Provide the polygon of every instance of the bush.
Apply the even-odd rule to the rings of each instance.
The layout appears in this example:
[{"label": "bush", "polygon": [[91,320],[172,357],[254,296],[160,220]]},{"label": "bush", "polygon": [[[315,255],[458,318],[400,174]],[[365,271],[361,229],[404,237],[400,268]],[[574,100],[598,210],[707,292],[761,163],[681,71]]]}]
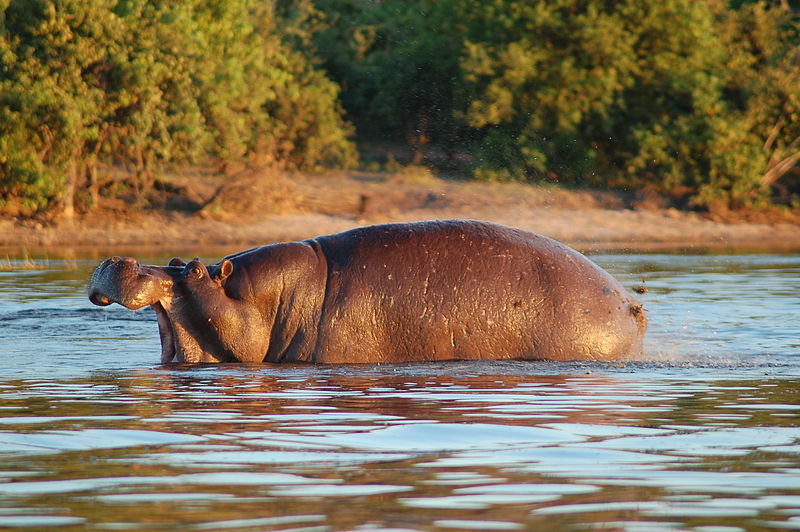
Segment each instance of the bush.
[{"label": "bush", "polygon": [[344,103],[359,129],[387,139],[401,138],[404,131],[414,131],[409,140],[420,144],[420,135],[452,151],[454,145],[474,156],[474,174],[484,179],[553,180],[576,184],[653,190],[698,204],[721,201],[736,205],[761,202],[771,186],[800,161],[798,106],[800,91],[797,58],[798,24],[790,10],[760,2],[669,0],[648,3],[635,0],[498,0],[486,3],[463,0],[420,0],[376,3],[365,0],[318,0],[331,28],[317,34],[317,43],[334,78],[346,88]]},{"label": "bush", "polygon": [[152,188],[156,172],[163,164],[192,162],[211,155],[221,164],[249,162],[299,169],[353,165],[356,155],[342,105],[363,139],[408,144],[418,164],[433,146],[448,162],[468,161],[468,171],[481,179],[530,181],[546,179],[571,184],[649,190],[695,205],[753,206],[767,200],[771,189],[791,181],[800,160],[800,26],[787,1],[709,0],[499,0],[476,2],[469,0],[283,0],[265,3],[254,0],[0,0],[0,203],[36,210],[60,205],[68,213],[75,199],[97,197],[99,169],[111,163],[129,168],[131,186],[142,195]]},{"label": "bush", "polygon": [[328,165],[344,166],[354,163],[355,153],[338,101],[338,87],[316,68],[313,59],[292,48],[273,9],[253,0],[224,0],[173,2],[138,0],[3,0],[0,9],[0,202],[39,209],[61,204],[69,215],[74,197],[86,186],[96,196],[97,170],[101,162],[123,165],[131,170],[131,183],[141,195],[153,186],[155,174],[164,163],[192,162],[210,154],[223,162],[249,160],[302,169]]}]

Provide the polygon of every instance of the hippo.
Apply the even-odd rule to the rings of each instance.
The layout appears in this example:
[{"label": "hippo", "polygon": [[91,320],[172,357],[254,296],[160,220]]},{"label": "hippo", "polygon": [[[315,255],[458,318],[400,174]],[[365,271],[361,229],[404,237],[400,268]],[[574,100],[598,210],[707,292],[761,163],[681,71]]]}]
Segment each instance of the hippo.
[{"label": "hippo", "polygon": [[295,242],[276,243],[239,252],[208,266],[197,259],[187,262],[174,258],[165,266],[142,265],[132,258],[111,257],[98,265],[88,286],[89,301],[97,305],[119,304],[133,310],[149,306],[156,312],[162,348],[161,362],[196,363],[235,362],[389,363],[486,359],[608,360],[629,359],[640,355],[647,321],[644,309],[612,276],[577,251],[548,237],[497,224],[469,219],[373,225]]}]

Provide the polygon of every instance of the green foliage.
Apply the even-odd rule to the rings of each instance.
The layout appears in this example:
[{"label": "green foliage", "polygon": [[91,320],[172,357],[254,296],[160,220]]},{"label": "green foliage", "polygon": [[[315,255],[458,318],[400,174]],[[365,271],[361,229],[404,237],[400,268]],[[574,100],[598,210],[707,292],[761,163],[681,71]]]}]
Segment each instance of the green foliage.
[{"label": "green foliage", "polygon": [[[765,192],[760,180],[768,165],[762,147],[768,134],[764,126],[776,123],[775,111],[789,95],[770,96],[779,75],[797,76],[797,68],[788,62],[797,35],[784,13],[759,3],[733,11],[723,5],[685,0],[657,2],[584,0],[580,1],[505,2],[506,23],[469,37],[462,65],[474,94],[467,113],[471,125],[487,132],[480,151],[483,165],[530,180],[548,173],[568,182],[595,182],[635,188],[646,187],[679,197],[690,195],[697,204],[721,200],[742,204],[755,202]],[[798,83],[782,82],[781,88],[797,93]],[[508,139],[503,150],[497,149],[497,136]],[[741,43],[762,40],[750,49]]]},{"label": "green foliage", "polygon": [[101,0],[60,6],[41,0],[27,2],[6,2],[0,44],[0,201],[20,197],[29,208],[41,208],[47,206],[64,183],[67,167],[81,149],[80,144],[97,136],[97,126],[89,116],[102,102],[101,91],[87,83],[88,68],[96,62],[102,53],[92,43],[114,29],[109,27],[112,21],[99,15],[108,3]]},{"label": "green foliage", "polygon": [[152,186],[155,173],[163,163],[195,161],[210,154],[222,161],[254,160],[295,168],[353,164],[355,153],[338,101],[338,87],[315,66],[313,60],[289,45],[296,36],[282,34],[282,25],[272,8],[254,0],[193,0],[182,2],[135,0],[3,0],[0,9],[0,202],[21,202],[30,209],[46,208],[63,201],[67,207],[88,176],[94,176],[100,161],[124,165],[132,169],[132,184],[142,193]]},{"label": "green foliage", "polygon": [[433,141],[446,148],[467,132],[457,130],[461,124],[454,112],[460,105],[461,74],[458,63],[461,45],[460,3],[449,0],[431,0],[375,2],[371,0],[317,0],[316,6],[327,15],[328,29],[315,34],[315,40],[326,67],[343,88],[343,102],[357,126],[362,137],[375,137],[393,140],[404,140],[417,147]]},{"label": "green foliage", "polygon": [[713,117],[714,137],[708,148],[712,164],[708,180],[701,185],[698,199],[705,204],[722,198],[736,205],[763,201],[768,188],[794,170],[800,157],[800,65],[798,61],[798,42],[800,27],[790,12],[760,2],[749,2],[733,12],[717,5],[718,33],[722,48],[726,50],[722,72],[725,112]]},{"label": "green foliage", "polygon": [[148,191],[160,166],[214,157],[221,163],[249,161],[301,169],[352,165],[356,158],[344,109],[364,139],[408,143],[418,160],[432,147],[467,164],[477,178],[499,180],[556,180],[571,184],[653,190],[696,205],[753,205],[767,200],[770,190],[796,180],[800,151],[800,30],[793,0],[663,0],[655,3],[636,0],[301,0],[185,0],[0,0],[0,204],[15,202],[33,210],[61,205],[68,210],[74,197],[97,194],[97,171],[112,164],[128,167],[135,191]]},{"label": "green foliage", "polygon": [[651,189],[701,204],[724,201],[734,204],[756,203],[765,197],[768,187],[798,163],[798,66],[796,57],[798,23],[782,3],[675,0],[644,2],[637,0],[426,0],[374,2],[366,0],[319,0],[317,5],[327,14],[330,28],[317,34],[317,43],[334,78],[345,88],[344,103],[360,130],[389,139],[420,127],[420,117],[432,117],[430,140],[449,149],[456,145],[475,158],[474,173],[481,178],[505,180],[556,179],[570,183]]}]

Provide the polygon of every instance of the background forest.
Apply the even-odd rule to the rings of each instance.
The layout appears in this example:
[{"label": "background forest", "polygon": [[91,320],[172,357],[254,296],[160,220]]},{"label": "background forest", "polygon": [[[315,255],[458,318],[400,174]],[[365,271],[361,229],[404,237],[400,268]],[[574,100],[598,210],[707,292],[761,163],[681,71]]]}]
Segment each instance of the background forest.
[{"label": "background forest", "polygon": [[381,151],[406,155],[406,162],[429,165],[440,173],[487,180],[554,181],[570,186],[648,191],[670,199],[676,205],[706,208],[720,203],[730,208],[762,206],[774,201],[795,202],[800,188],[800,15],[789,1],[705,0],[381,0],[0,0],[0,212],[18,214],[90,211],[101,197],[127,193],[143,199],[158,183],[163,168],[200,163],[224,170],[245,164],[305,171],[354,167]]}]

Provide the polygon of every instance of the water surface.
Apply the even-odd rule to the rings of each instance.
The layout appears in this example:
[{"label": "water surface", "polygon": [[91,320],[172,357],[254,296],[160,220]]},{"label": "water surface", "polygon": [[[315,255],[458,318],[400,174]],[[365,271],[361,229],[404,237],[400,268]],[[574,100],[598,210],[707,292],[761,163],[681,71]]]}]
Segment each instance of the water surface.
[{"label": "water surface", "polygon": [[631,531],[690,530],[701,532],[800,529],[800,257],[789,255],[597,255],[593,256],[628,287],[644,283],[649,291],[640,297],[651,318],[644,360],[627,364],[511,362],[346,366],[271,365],[160,366],[157,326],[152,311],[92,307],[85,298],[86,279],[97,260],[12,262],[0,275],[0,528],[38,530],[619,530]]}]

